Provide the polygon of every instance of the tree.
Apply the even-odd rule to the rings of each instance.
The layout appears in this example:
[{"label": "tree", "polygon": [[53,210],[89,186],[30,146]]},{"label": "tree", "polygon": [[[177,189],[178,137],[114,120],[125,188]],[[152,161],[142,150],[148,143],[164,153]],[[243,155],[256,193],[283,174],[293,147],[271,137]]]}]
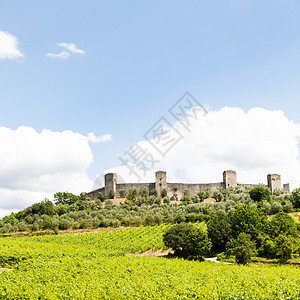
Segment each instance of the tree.
[{"label": "tree", "polygon": [[150,195],[157,197],[158,195],[158,193],[156,189],[155,188],[151,190]]},{"label": "tree", "polygon": [[274,241],[277,252],[277,254],[281,259],[286,260],[292,258],[292,254],[298,247],[299,249],[299,245],[297,240],[291,236],[283,235],[285,234],[280,234],[280,235],[276,237]]},{"label": "tree", "polygon": [[166,247],[173,249],[175,251],[174,254],[181,257],[192,258],[196,258],[202,260],[206,256],[207,256],[211,248],[211,242],[207,235],[206,231],[201,228],[197,228],[190,224],[178,224],[171,227],[164,233],[163,237],[163,241]]},{"label": "tree", "polygon": [[164,188],[161,193],[161,197],[163,198],[167,196],[167,189]]},{"label": "tree", "polygon": [[126,191],[123,189],[119,191],[119,194],[120,198],[125,198],[126,196]]},{"label": "tree", "polygon": [[243,232],[238,235],[237,239],[234,239],[229,242],[227,246],[227,253],[235,256],[236,263],[239,264],[246,264],[250,262],[252,256],[256,255],[256,251],[255,242],[251,241],[251,235]]},{"label": "tree", "polygon": [[135,200],[137,196],[137,189],[130,189],[128,192],[127,196],[125,197],[129,200]]},{"label": "tree", "polygon": [[69,205],[74,203],[80,200],[80,197],[75,195],[71,193],[65,192],[58,192],[54,194],[54,202],[56,205],[63,204],[67,204]]},{"label": "tree", "polygon": [[115,193],[113,189],[110,189],[108,193],[108,199],[114,199]]},{"label": "tree", "polygon": [[267,201],[269,201],[271,197],[270,196],[270,190],[266,188],[262,187],[256,187],[252,189],[249,192],[251,199],[256,202]]},{"label": "tree", "polygon": [[294,204],[292,205],[296,208],[300,208],[300,188],[295,188],[297,189],[294,189],[290,198],[290,201]]},{"label": "tree", "polygon": [[231,226],[229,218],[227,214],[219,214],[221,215],[217,215],[213,218],[207,223],[207,229],[208,237],[211,239],[213,251],[217,252],[221,252],[225,251],[226,245],[230,238],[231,234]]},{"label": "tree", "polygon": [[239,234],[243,232],[251,235],[251,237],[255,239],[258,235],[260,233],[264,232],[266,224],[268,221],[267,216],[259,210],[248,205],[244,205],[239,207],[234,211],[230,212],[229,216],[231,227],[233,238],[237,238]]},{"label": "tree", "polygon": [[298,233],[297,226],[295,220],[291,216],[286,213],[282,212],[278,212],[272,219],[270,223],[270,235],[274,237],[275,237],[281,234],[290,235],[294,237],[298,237]]}]

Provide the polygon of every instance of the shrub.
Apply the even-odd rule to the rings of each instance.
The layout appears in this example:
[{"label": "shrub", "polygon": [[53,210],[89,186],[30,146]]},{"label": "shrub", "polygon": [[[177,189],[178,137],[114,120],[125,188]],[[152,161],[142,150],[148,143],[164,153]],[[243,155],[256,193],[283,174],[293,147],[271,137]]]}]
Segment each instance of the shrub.
[{"label": "shrub", "polygon": [[207,229],[208,237],[211,239],[213,251],[217,252],[221,252],[225,251],[226,245],[230,238],[231,234],[231,226],[229,218],[227,214],[220,214],[208,221],[207,225]]},{"label": "shrub", "polygon": [[126,196],[126,191],[123,189],[119,191],[119,197],[121,198],[125,198]]},{"label": "shrub", "polygon": [[155,188],[151,190],[150,195],[157,197],[158,195],[158,193],[156,189]]},{"label": "shrub", "polygon": [[256,255],[256,251],[255,242],[251,241],[251,235],[243,232],[238,235],[237,239],[234,239],[229,242],[227,246],[227,253],[235,256],[236,263],[239,264],[246,264],[250,262],[252,256]]},{"label": "shrub", "polygon": [[298,248],[298,244],[296,240],[292,237],[281,234],[282,235],[277,236],[274,241],[277,252],[277,254],[281,259],[286,260],[292,258],[292,253]]},{"label": "shrub", "polygon": [[272,212],[273,214],[277,214],[279,212],[283,211],[283,208],[281,203],[276,201],[274,203],[273,201],[272,208]]},{"label": "shrub", "polygon": [[101,202],[103,202],[107,199],[105,195],[104,195],[100,192],[99,191],[98,198]]},{"label": "shrub", "polygon": [[296,223],[293,217],[292,217],[286,213],[282,212],[275,214],[270,223],[270,234],[274,237],[275,237],[281,234],[290,235],[296,237],[298,236],[298,232],[297,228]]},{"label": "shrub", "polygon": [[166,204],[170,204],[170,198],[167,196],[163,198],[163,203]]},{"label": "shrub", "polygon": [[200,228],[196,228],[190,224],[178,224],[171,227],[164,233],[163,237],[163,241],[166,247],[173,249],[176,252],[173,254],[183,257],[187,257],[196,258],[202,260],[209,252],[211,247],[211,243],[208,237],[206,232]]},{"label": "shrub", "polygon": [[128,192],[127,197],[125,197],[129,200],[135,200],[137,196],[137,189],[130,189]]},{"label": "shrub", "polygon": [[270,190],[266,188],[262,187],[256,187],[252,189],[249,192],[251,199],[255,201],[255,202],[268,201],[269,201],[271,197],[270,196]]},{"label": "shrub", "polygon": [[161,197],[163,198],[167,196],[167,189],[164,188],[161,193]]},{"label": "shrub", "polygon": [[141,197],[145,197],[145,198],[149,196],[149,190],[146,188],[142,188],[139,193]]},{"label": "shrub", "polygon": [[108,193],[108,199],[114,199],[115,193],[113,189],[110,189]]}]

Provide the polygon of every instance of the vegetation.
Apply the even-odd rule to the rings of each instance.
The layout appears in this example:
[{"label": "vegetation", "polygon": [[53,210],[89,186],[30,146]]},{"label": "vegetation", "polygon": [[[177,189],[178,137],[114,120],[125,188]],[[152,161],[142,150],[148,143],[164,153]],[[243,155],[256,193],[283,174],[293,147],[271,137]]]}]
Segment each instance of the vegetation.
[{"label": "vegetation", "polygon": [[218,264],[209,262],[190,261],[176,258],[170,259],[155,257],[126,256],[126,253],[140,253],[149,250],[154,251],[163,247],[163,233],[168,230],[169,225],[151,226],[137,229],[115,230],[96,233],[71,235],[33,236],[0,238],[0,265],[10,269],[0,272],[0,299],[192,299],[298,299],[300,295],[300,271],[298,267],[288,266],[247,266]]}]

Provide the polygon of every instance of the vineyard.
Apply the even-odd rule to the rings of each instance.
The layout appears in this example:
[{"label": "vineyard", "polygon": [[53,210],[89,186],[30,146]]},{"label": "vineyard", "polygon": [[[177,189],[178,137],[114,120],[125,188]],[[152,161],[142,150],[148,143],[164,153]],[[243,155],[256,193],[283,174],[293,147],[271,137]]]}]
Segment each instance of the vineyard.
[{"label": "vineyard", "polygon": [[157,226],[72,235],[28,236],[20,237],[6,237],[0,238],[0,269],[0,292],[0,299],[300,299],[300,271],[298,267],[288,266],[240,266],[220,264],[209,262],[188,261],[181,259],[170,259],[162,257],[154,257],[126,256],[127,253],[139,253],[163,248],[162,235],[170,225]]}]

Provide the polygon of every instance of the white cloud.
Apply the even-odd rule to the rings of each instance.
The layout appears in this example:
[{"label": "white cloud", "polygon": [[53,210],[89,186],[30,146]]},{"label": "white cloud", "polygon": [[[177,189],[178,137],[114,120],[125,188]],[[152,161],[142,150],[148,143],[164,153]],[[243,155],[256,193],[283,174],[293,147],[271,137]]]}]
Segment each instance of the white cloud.
[{"label": "white cloud", "polygon": [[25,56],[24,55],[24,54],[20,52],[20,50],[18,48],[18,40],[16,37],[9,33],[8,32],[0,31],[0,59],[17,59]]},{"label": "white cloud", "polygon": [[81,49],[77,48],[77,46],[73,43],[67,43],[63,42],[61,43],[57,43],[58,46],[62,47],[75,54],[85,54],[85,51]]},{"label": "white cloud", "polygon": [[59,54],[47,53],[46,56],[52,58],[56,58],[67,59],[70,55],[71,54],[65,51],[60,52]]},{"label": "white cloud", "polygon": [[104,134],[98,137],[92,132],[91,131],[88,135],[88,140],[91,142],[97,143],[100,142],[108,142],[112,140],[113,139],[113,135],[111,134]]},{"label": "white cloud", "polygon": [[81,54],[81,55],[85,54],[85,51],[81,49],[77,48],[77,46],[73,43],[67,43],[64,42],[60,43],[56,43],[56,45],[65,49],[66,50],[64,50],[57,54],[51,53],[49,52],[45,55],[48,57],[53,58],[57,58],[66,59],[73,54]]},{"label": "white cloud", "polygon": [[[137,144],[153,155],[159,162],[155,164],[153,170],[145,174],[141,170],[142,182],[154,181],[154,171],[159,169],[166,170],[169,182],[188,182],[201,183],[222,181],[222,171],[230,169],[237,170],[238,182],[243,183],[266,183],[266,176],[270,173],[281,173],[283,183],[289,182],[293,188],[300,186],[300,172],[299,149],[300,125],[288,119],[282,111],[272,111],[256,107],[246,112],[239,108],[225,107],[218,111],[211,111],[206,116],[191,120],[189,130],[184,129],[178,122],[173,126],[185,137],[167,153],[165,158],[159,155],[148,141],[141,141]],[[128,182],[138,180],[134,174],[129,175],[129,169],[125,166],[119,166],[108,170],[118,173]]]},{"label": "white cloud", "polygon": [[0,137],[1,141],[0,154],[0,218],[12,211],[16,211],[34,203],[42,201],[46,197],[52,199],[54,193],[58,191],[68,191],[78,194],[82,192],[91,190],[94,182],[87,177],[86,170],[93,161],[93,157],[89,143],[89,138],[81,134],[70,131],[56,132],[44,129],[39,133],[30,127],[21,126],[15,130],[5,127],[0,127]]}]

